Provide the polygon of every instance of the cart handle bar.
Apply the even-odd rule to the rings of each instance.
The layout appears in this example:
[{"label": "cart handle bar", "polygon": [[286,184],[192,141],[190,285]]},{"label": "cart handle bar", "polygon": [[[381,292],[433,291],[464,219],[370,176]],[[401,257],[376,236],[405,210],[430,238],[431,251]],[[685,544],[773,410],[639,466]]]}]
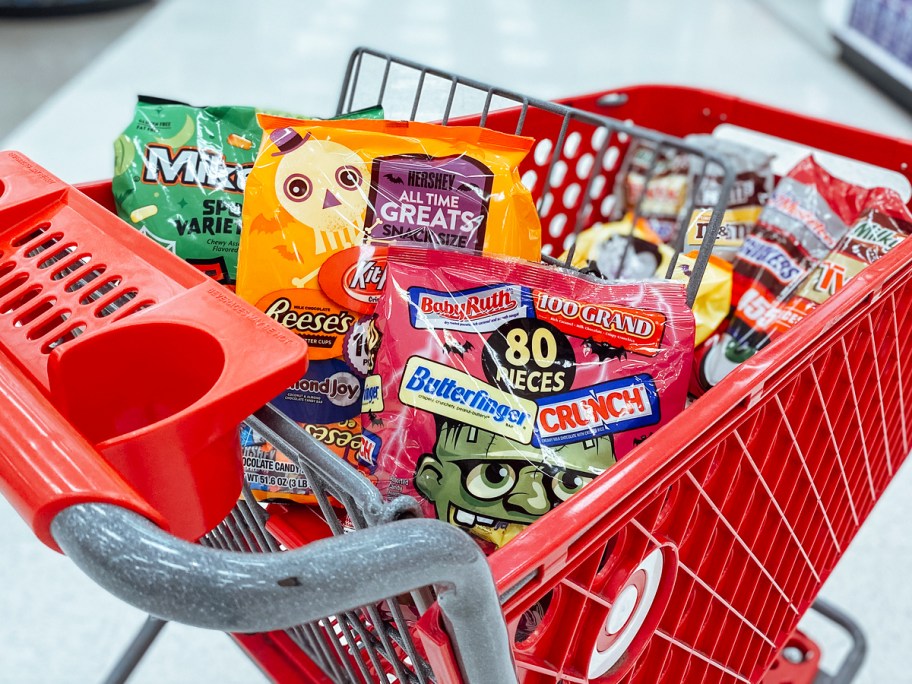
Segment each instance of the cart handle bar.
[{"label": "cart handle bar", "polygon": [[85,574],[110,593],[153,616],[194,626],[229,632],[251,633],[284,629],[348,611],[433,584],[439,587],[438,600],[458,655],[466,684],[516,682],[508,635],[490,569],[480,548],[468,535],[442,521],[425,519],[402,520],[318,541],[288,552],[255,554],[220,550],[189,543],[171,536],[140,515],[114,505],[89,503],[70,506],[56,515],[50,529],[61,549]]}]

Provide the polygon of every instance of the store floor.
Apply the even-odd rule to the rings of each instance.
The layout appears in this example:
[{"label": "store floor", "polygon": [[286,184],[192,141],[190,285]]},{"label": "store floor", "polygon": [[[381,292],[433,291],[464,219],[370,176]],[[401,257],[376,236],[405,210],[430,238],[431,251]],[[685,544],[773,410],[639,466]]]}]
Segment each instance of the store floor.
[{"label": "store floor", "polygon": [[[17,148],[71,182],[111,176],[112,141],[128,122],[137,92],[201,103],[241,103],[323,115],[333,112],[348,53],[361,43],[537,96],[552,97],[635,83],[666,82],[705,86],[897,136],[912,137],[912,119],[838,62],[823,30],[805,24],[815,13],[815,2],[704,0],[692,2],[629,0],[601,3],[528,1],[439,3],[405,0],[393,6],[363,0],[299,3],[290,0],[250,3],[234,0],[212,3],[163,0],[130,16],[94,18],[117,28],[92,30],[88,19],[56,20],[38,37],[57,58],[67,49],[66,70],[51,71],[57,82],[35,75],[35,53],[7,38],[10,24],[0,21],[0,59],[8,67],[0,84],[0,110],[20,124],[11,129],[0,119],[0,149]],[[143,616],[97,588],[63,558],[42,547],[6,503],[0,501],[0,682],[88,682],[100,680],[142,621]],[[912,499],[912,469],[906,465],[899,474],[822,592],[857,618],[870,638],[869,656],[859,681],[877,684],[910,681],[906,659],[912,648],[912,587],[906,572],[912,564],[912,537],[905,532]],[[170,625],[138,670],[134,682],[263,682],[262,675],[224,635]],[[810,622],[831,661],[844,643],[816,622]],[[65,31],[65,21],[82,22],[83,44]],[[42,99],[41,87],[56,92],[34,112],[29,107]],[[95,58],[98,45],[127,29]],[[66,82],[81,60],[90,64]]]}]

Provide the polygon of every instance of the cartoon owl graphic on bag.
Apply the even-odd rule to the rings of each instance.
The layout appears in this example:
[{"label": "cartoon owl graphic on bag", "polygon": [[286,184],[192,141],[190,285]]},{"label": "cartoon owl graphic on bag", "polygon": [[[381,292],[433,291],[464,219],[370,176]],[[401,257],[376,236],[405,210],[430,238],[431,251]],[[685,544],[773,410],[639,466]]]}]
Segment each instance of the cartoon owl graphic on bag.
[{"label": "cartoon owl graphic on bag", "polygon": [[363,239],[363,223],[368,200],[367,195],[370,185],[370,172],[368,166],[356,152],[336,142],[316,139],[307,134],[302,137],[294,128],[282,128],[272,132],[269,137],[278,149],[272,155],[280,158],[275,177],[275,191],[280,205],[296,220],[313,231],[315,256],[330,253],[361,244]]}]

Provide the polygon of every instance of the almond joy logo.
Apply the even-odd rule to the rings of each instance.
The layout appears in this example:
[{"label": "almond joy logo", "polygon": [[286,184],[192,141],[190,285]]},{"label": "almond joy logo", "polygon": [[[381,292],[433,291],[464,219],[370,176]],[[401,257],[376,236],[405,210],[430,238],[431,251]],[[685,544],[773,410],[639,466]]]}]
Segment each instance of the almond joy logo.
[{"label": "almond joy logo", "polygon": [[386,280],[387,250],[386,246],[364,246],[346,249],[331,256],[321,267],[318,278],[320,286],[326,296],[344,308],[360,313],[372,313],[382,293]]},{"label": "almond joy logo", "polygon": [[363,383],[360,379],[350,372],[345,363],[337,359],[312,361],[305,376],[296,382],[274,401],[275,406],[296,422],[311,424],[324,424],[337,423],[355,418],[360,414]]}]

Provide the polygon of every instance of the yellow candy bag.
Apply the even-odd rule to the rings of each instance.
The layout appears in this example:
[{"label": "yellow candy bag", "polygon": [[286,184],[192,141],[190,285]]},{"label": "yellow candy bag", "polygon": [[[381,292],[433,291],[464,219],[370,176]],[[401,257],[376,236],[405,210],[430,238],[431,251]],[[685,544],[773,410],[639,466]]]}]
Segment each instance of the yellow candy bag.
[{"label": "yellow candy bag", "polygon": [[[571,266],[587,273],[608,279],[637,280],[665,277],[674,252],[651,228],[648,220],[641,217],[631,231],[632,215],[628,213],[620,222],[597,224],[581,232],[576,239]],[[696,322],[695,345],[699,344],[713,333],[725,319],[730,311],[732,286],[732,267],[726,260],[712,256],[707,264],[693,309]],[[679,255],[671,279],[687,284],[691,275],[697,251]],[[566,252],[560,259],[566,259]]]},{"label": "yellow candy bag", "polygon": [[[370,120],[310,121],[260,115],[257,120],[264,131],[263,145],[245,186],[236,293],[284,326],[300,334],[310,345],[311,366],[307,375],[277,399],[277,405],[301,426],[348,425],[360,443],[360,426],[351,420],[362,409],[364,383],[377,342],[370,315],[385,281],[385,245],[396,242],[507,255],[536,261],[540,259],[541,227],[530,192],[521,183],[518,167],[535,140],[475,127],[450,127],[412,122]],[[310,501],[309,491],[301,479],[287,474],[268,478],[270,485],[262,497]],[[259,478],[263,478],[263,460],[258,458]],[[373,464],[361,464],[369,473]]]}]

